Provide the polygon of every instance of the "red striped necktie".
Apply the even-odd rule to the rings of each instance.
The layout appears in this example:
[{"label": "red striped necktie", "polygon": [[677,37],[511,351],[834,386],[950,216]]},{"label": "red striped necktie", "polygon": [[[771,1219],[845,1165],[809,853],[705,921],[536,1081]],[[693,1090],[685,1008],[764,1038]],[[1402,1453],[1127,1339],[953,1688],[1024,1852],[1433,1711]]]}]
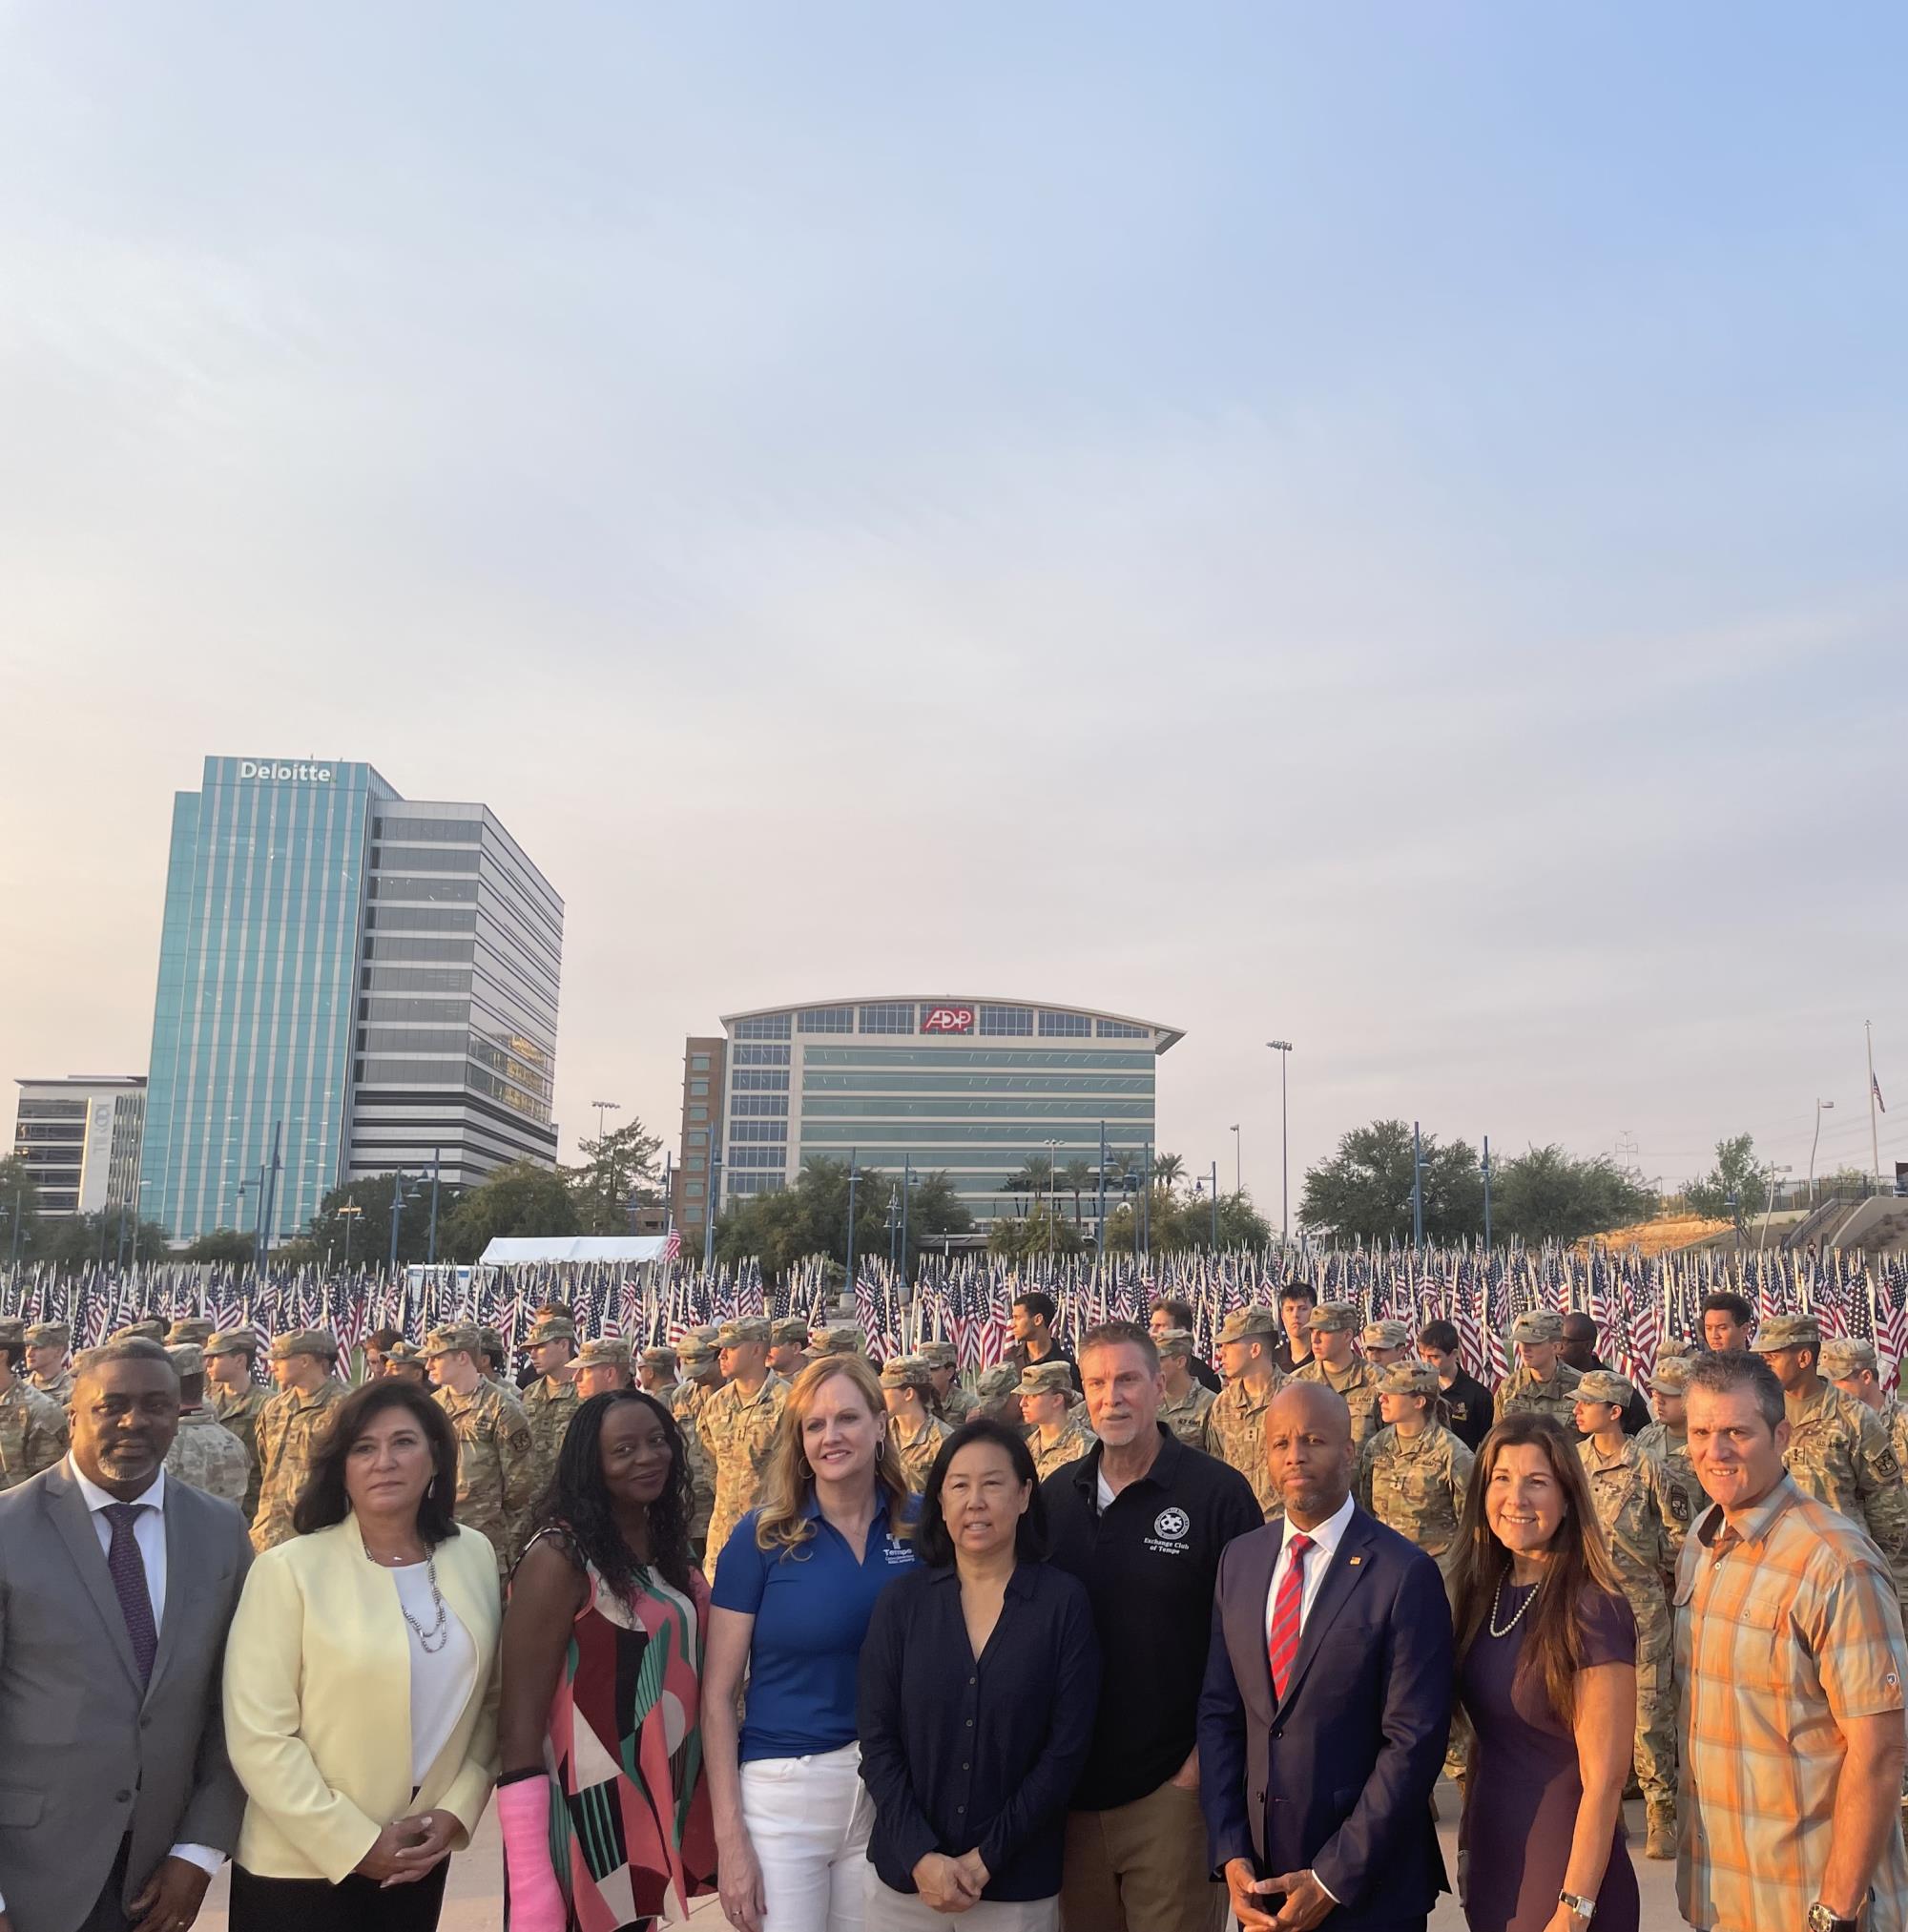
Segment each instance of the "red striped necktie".
[{"label": "red striped necktie", "polygon": [[1315,1547],[1313,1539],[1302,1533],[1296,1533],[1289,1542],[1290,1562],[1281,1580],[1274,1604],[1268,1641],[1270,1669],[1275,1698],[1282,1699],[1300,1641],[1300,1614],[1304,1587],[1304,1560],[1307,1552]]}]

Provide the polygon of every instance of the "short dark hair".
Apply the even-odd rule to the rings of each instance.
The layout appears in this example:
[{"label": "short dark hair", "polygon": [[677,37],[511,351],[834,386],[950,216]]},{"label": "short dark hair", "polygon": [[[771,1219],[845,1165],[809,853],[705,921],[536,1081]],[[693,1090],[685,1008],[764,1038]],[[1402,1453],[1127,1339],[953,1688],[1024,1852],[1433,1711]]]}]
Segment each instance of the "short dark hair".
[{"label": "short dark hair", "polygon": [[1043,1291],[1029,1290],[1014,1297],[1011,1306],[1025,1309],[1028,1314],[1044,1320],[1050,1324],[1057,1314],[1057,1308],[1053,1299]]},{"label": "short dark hair", "polygon": [[978,1417],[964,1423],[944,1442],[927,1477],[914,1536],[917,1549],[927,1566],[944,1568],[953,1565],[955,1554],[941,1505],[942,1490],[952,1458],[965,1447],[978,1443],[991,1444],[1006,1452],[1018,1481],[1031,1487],[1030,1504],[1016,1525],[1015,1550],[1017,1561],[1032,1563],[1046,1560],[1049,1543],[1047,1513],[1033,1460],[1022,1433],[989,1418]]},{"label": "short dark hair", "polygon": [[1418,1338],[1420,1345],[1431,1347],[1443,1353],[1456,1355],[1460,1350],[1461,1341],[1455,1325],[1444,1319],[1434,1319],[1422,1325]]},{"label": "short dark hair", "polygon": [[1155,1373],[1159,1367],[1159,1356],[1157,1344],[1148,1329],[1136,1323],[1123,1320],[1111,1320],[1092,1326],[1080,1338],[1076,1354],[1083,1357],[1089,1349],[1107,1346],[1132,1346],[1141,1350]]},{"label": "short dark hair", "polygon": [[1188,1300],[1176,1298],[1163,1298],[1154,1302],[1150,1310],[1150,1315],[1163,1312],[1167,1314],[1176,1328],[1191,1331],[1193,1326],[1192,1304]]},{"label": "short dark hair", "polygon": [[1786,1409],[1783,1388],[1764,1357],[1756,1352],[1708,1352],[1691,1361],[1685,1395],[1699,1388],[1718,1395],[1747,1388],[1755,1398],[1757,1410],[1772,1431],[1785,1419]]},{"label": "short dark hair", "polygon": [[1573,1309],[1564,1314],[1563,1322],[1566,1340],[1572,1339],[1570,1331],[1572,1322],[1577,1323],[1576,1338],[1582,1339],[1584,1330],[1587,1328],[1589,1340],[1594,1344],[1599,1335],[1599,1328],[1595,1319],[1586,1311]]},{"label": "short dark hair", "polygon": [[159,1343],[142,1336],[127,1336],[81,1352],[73,1359],[73,1371],[75,1382],[85,1379],[99,1367],[117,1361],[140,1361],[161,1363],[177,1376],[177,1371],[167,1350]]},{"label": "short dark hair", "polygon": [[0,1359],[6,1361],[10,1369],[18,1369],[25,1358],[27,1345],[21,1340],[0,1338]]},{"label": "short dark hair", "polygon": [[1705,1315],[1712,1311],[1726,1313],[1736,1325],[1746,1327],[1754,1320],[1754,1311],[1749,1300],[1739,1294],[1729,1290],[1714,1290],[1705,1297],[1701,1304],[1701,1313]]},{"label": "short dark hair", "polygon": [[1280,1290],[1278,1298],[1281,1303],[1294,1300],[1301,1300],[1316,1307],[1319,1301],[1316,1287],[1310,1282],[1297,1278],[1287,1279]]},{"label": "short dark hair", "polygon": [[403,1376],[366,1381],[335,1404],[331,1420],[319,1436],[310,1467],[293,1511],[293,1530],[301,1536],[342,1523],[350,1511],[344,1473],[351,1449],[376,1416],[392,1407],[405,1410],[420,1424],[432,1454],[433,1475],[419,1504],[417,1528],[425,1545],[433,1547],[459,1533],[454,1518],[458,1459],[456,1436],[443,1407],[416,1382]]},{"label": "short dark hair", "polygon": [[399,1328],[386,1326],[372,1331],[365,1339],[365,1346],[385,1353],[405,1339],[403,1331]]}]

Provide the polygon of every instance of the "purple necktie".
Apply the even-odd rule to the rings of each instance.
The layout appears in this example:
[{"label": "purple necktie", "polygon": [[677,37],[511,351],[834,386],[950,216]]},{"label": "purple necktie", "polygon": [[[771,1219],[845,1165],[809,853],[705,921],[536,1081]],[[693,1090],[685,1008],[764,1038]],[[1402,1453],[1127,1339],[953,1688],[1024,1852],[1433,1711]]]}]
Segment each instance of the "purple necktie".
[{"label": "purple necktie", "polygon": [[149,1682],[157,1647],[157,1637],[144,1562],[135,1535],[135,1523],[144,1505],[114,1503],[103,1509],[113,1530],[107,1559],[142,1684]]}]

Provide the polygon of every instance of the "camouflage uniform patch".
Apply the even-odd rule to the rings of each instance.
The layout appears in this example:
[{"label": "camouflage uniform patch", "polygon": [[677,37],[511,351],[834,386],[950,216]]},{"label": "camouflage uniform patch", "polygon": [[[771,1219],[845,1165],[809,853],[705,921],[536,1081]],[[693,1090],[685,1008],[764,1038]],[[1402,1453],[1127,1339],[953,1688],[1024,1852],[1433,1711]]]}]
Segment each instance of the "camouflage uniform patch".
[{"label": "camouflage uniform patch", "polygon": [[707,1548],[716,1559],[740,1519],[758,1500],[759,1483],[791,1385],[772,1370],[754,1396],[745,1396],[739,1384],[732,1381],[714,1393],[703,1405],[697,1420],[698,1431],[714,1468],[715,1493]]},{"label": "camouflage uniform patch", "polygon": [[0,1397],[0,1490],[11,1489],[60,1460],[69,1446],[70,1435],[66,1409],[39,1391],[16,1378]]},{"label": "camouflage uniform patch", "polygon": [[1203,1450],[1206,1444],[1206,1419],[1217,1399],[1214,1392],[1194,1381],[1183,1397],[1162,1399],[1158,1411],[1158,1420],[1166,1425],[1181,1443]]},{"label": "camouflage uniform patch", "polygon": [[168,1477],[241,1507],[254,1478],[254,1465],[242,1443],[207,1408],[181,1412],[178,1428],[164,1464]]},{"label": "camouflage uniform patch", "polygon": [[459,1524],[484,1535],[495,1550],[501,1575],[508,1576],[524,1546],[535,1499],[538,1460],[531,1429],[521,1407],[505,1402],[482,1381],[467,1398],[445,1386],[433,1395],[451,1423],[459,1444],[455,1516]]}]

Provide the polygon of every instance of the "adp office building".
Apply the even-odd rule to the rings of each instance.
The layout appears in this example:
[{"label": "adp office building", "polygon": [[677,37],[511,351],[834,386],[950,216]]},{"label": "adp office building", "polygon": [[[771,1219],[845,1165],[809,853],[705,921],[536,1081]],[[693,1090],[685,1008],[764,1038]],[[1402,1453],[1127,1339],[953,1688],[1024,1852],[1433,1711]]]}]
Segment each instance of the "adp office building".
[{"label": "adp office building", "polygon": [[993,998],[883,996],[808,1006],[769,1008],[724,1017],[722,1035],[693,1038],[686,1045],[681,1157],[675,1205],[678,1224],[688,1236],[735,1197],[783,1188],[817,1155],[892,1173],[944,1171],[982,1228],[1019,1210],[1005,1181],[1031,1156],[1098,1166],[1103,1140],[1109,1153],[1136,1163],[1155,1142],[1155,1063],[1183,1033],[1130,1016]]},{"label": "adp office building", "polygon": [[512,1159],[554,1165],[558,1140],[551,1111],[564,904],[491,810],[482,803],[407,801],[368,763],[206,758],[201,790],[175,795],[139,1184],[140,1212],[184,1240],[218,1227],[257,1227],[262,1205],[275,1241],[301,1231],[330,1190],[362,1175],[438,1168],[446,1184],[471,1182]]}]

